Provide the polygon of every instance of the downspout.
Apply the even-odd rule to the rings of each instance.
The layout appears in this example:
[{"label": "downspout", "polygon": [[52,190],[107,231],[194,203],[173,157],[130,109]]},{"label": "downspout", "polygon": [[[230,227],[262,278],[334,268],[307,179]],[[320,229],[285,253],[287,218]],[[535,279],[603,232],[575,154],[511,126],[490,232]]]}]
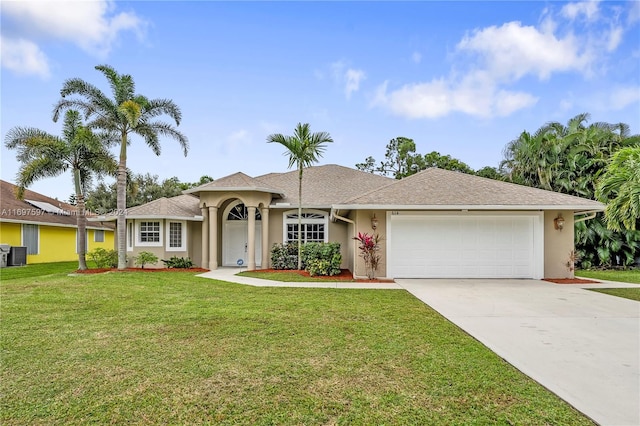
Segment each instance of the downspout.
[{"label": "downspout", "polygon": [[[332,207],[330,214],[330,220],[334,222],[334,219],[340,220],[353,225],[353,238],[355,238],[355,234],[356,230],[355,223],[354,221],[345,217],[338,215]],[[353,269],[352,274],[355,279],[356,259],[357,261],[356,247],[355,243],[353,243],[352,248],[352,253]]]}]

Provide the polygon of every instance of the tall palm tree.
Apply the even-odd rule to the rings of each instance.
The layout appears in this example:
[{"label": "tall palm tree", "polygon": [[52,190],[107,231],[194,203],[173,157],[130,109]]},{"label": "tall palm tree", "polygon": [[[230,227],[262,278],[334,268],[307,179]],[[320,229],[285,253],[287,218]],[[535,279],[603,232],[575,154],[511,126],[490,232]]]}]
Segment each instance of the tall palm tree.
[{"label": "tall palm tree", "polygon": [[17,158],[21,164],[17,178],[18,192],[17,196],[22,200],[24,189],[42,178],[58,176],[68,170],[72,170],[76,204],[78,258],[80,270],[86,269],[86,227],[85,194],[92,177],[115,172],[116,166],[116,160],[108,150],[108,141],[104,139],[107,135],[98,135],[82,124],[80,114],[74,110],[68,110],[65,114],[62,137],[57,137],[35,128],[14,127],[6,135],[5,144],[8,149],[18,149]]},{"label": "tall palm tree", "polygon": [[608,228],[616,231],[620,231],[625,228],[629,230],[636,230],[640,221],[640,144],[639,146],[623,148],[614,154],[597,186],[596,195],[600,201],[607,203],[605,218]]},{"label": "tall palm tree", "polygon": [[289,163],[288,167],[291,168],[296,164],[298,171],[299,182],[298,195],[298,269],[302,269],[302,259],[301,255],[302,241],[302,187],[303,171],[305,167],[308,167],[317,162],[324,152],[326,148],[325,144],[334,142],[328,132],[321,132],[311,133],[308,122],[304,124],[298,123],[294,131],[294,136],[287,136],[280,134],[272,134],[267,137],[267,143],[278,143],[284,146],[287,151],[283,154],[289,156]]},{"label": "tall palm tree", "polygon": [[[167,115],[175,121],[177,127],[181,122],[181,112],[178,106],[170,99],[149,99],[135,92],[135,83],[130,75],[120,74],[108,64],[94,67],[107,78],[112,91],[113,98],[107,97],[101,90],[79,78],[70,79],[65,81],[61,90],[62,99],[55,105],[53,113],[54,122],[58,119],[60,112],[66,109],[75,108],[81,111],[89,121],[87,126],[104,130],[118,136],[120,148],[117,176],[117,210],[118,268],[123,270],[126,266],[126,219],[127,147],[130,142],[130,134],[140,135],[156,155],[160,155],[159,135],[168,136],[178,141],[186,157],[188,150],[188,139],[169,123],[153,120],[158,116]],[[78,95],[78,98],[67,99],[68,95]]]}]

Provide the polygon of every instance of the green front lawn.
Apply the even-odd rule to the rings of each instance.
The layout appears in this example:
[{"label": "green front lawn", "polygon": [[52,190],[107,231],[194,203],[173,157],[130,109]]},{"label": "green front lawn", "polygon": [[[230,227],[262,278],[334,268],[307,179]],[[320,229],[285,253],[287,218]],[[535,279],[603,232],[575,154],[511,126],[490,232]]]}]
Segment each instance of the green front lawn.
[{"label": "green front lawn", "polygon": [[[70,262],[66,262],[46,263],[0,268],[0,278],[2,281],[23,278],[42,276],[54,274],[68,274],[78,270],[78,261],[72,261]],[[92,261],[87,261],[89,268],[94,265]]]},{"label": "green front lawn", "polygon": [[632,300],[640,301],[640,287],[636,288],[619,288],[597,289],[588,289],[590,290],[611,295],[626,298]]},{"label": "green front lawn", "polygon": [[361,425],[471,424],[566,425],[593,423],[405,291],[291,288],[256,288],[195,277],[189,273],[112,273],[69,277],[63,274],[6,280],[0,288],[1,304],[0,425],[46,424],[212,424],[293,425],[338,424]]},{"label": "green front lawn", "polygon": [[580,270],[576,271],[576,276],[603,280],[623,282],[640,284],[640,269],[633,269],[629,270]]}]

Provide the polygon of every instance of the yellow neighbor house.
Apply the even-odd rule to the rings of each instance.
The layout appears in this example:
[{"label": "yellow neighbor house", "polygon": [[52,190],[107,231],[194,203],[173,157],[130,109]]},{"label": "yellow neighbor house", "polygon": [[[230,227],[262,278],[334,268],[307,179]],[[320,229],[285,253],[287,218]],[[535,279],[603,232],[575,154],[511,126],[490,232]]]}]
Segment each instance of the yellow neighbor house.
[{"label": "yellow neighbor house", "polygon": [[[5,244],[14,247],[26,247],[26,264],[77,260],[77,229],[75,211],[74,206],[26,189],[23,200],[17,199],[15,194],[16,186],[0,179],[0,244]],[[114,249],[114,224],[95,222],[88,222],[86,235],[87,241],[87,253],[99,247],[107,249]]]}]

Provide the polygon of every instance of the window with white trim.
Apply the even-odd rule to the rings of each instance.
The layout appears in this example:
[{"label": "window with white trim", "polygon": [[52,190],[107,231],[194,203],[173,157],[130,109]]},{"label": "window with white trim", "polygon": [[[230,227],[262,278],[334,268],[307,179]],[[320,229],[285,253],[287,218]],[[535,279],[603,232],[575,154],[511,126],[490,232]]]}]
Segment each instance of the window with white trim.
[{"label": "window with white trim", "polygon": [[132,251],[133,249],[133,232],[134,226],[133,228],[134,223],[130,221],[130,222],[127,223],[127,251]]},{"label": "window with white trim", "polygon": [[167,221],[166,228],[167,244],[166,251],[186,251],[186,222],[180,221]]},{"label": "window with white trim", "polygon": [[161,221],[151,221],[143,220],[141,221],[136,221],[136,246],[162,246],[163,244]]},{"label": "window with white trim", "polygon": [[[303,211],[301,219],[302,242],[328,242],[328,217],[326,212],[318,211]],[[289,211],[284,214],[284,228],[283,242],[285,243],[298,241],[298,211]]]},{"label": "window with white trim", "polygon": [[27,254],[31,255],[35,255],[39,254],[39,225],[27,224],[22,224],[22,245],[27,247]]},{"label": "window with white trim", "polygon": [[105,231],[103,230],[94,230],[94,242],[98,242],[103,243],[105,240]]}]

